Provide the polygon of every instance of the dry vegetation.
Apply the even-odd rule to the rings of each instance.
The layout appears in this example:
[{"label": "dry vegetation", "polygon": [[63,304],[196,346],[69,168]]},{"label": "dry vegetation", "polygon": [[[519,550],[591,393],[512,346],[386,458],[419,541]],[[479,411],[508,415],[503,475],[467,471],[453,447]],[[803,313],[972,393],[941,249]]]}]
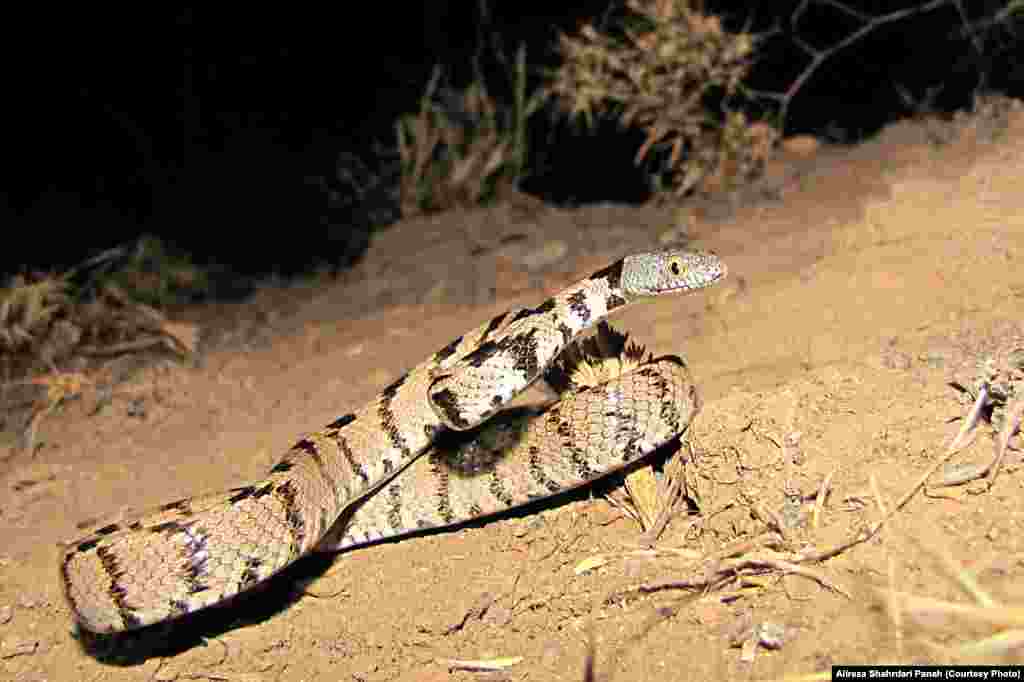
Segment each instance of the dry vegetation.
[{"label": "dry vegetation", "polygon": [[591,123],[598,116],[613,116],[625,127],[642,129],[646,138],[636,155],[636,163],[646,165],[652,189],[661,198],[678,198],[695,190],[726,191],[758,175],[778,136],[772,126],[751,120],[738,106],[742,99],[742,81],[748,73],[757,40],[748,33],[733,34],[723,29],[720,19],[697,11],[691,1],[630,1],[626,16],[601,29],[586,24],[577,36],[560,36],[561,65],[533,93],[527,93],[527,68],[524,48],[519,49],[515,63],[508,68],[512,94],[508,105],[495,101],[481,75],[463,91],[440,87],[441,69],[436,67],[420,101],[420,111],[402,116],[396,124],[400,207],[404,216],[485,202],[507,187],[515,187],[528,170],[529,142],[526,133],[528,120],[550,100],[556,100],[563,115]]},{"label": "dry vegetation", "polygon": [[506,187],[514,187],[525,171],[528,147],[526,135],[526,123],[544,102],[544,93],[526,94],[527,65],[525,49],[520,47],[512,74],[513,102],[510,107],[500,105],[488,92],[484,79],[480,77],[467,88],[459,91],[439,87],[442,71],[436,67],[421,99],[419,111],[401,117],[396,124],[397,151],[400,159],[399,195],[402,214],[407,217],[421,213],[486,202]]},{"label": "dry vegetation", "polygon": [[56,371],[59,364],[75,356],[109,355],[161,345],[181,353],[189,353],[195,350],[195,331],[169,322],[163,314],[145,301],[165,304],[174,290],[201,288],[202,272],[189,264],[171,261],[153,238],[143,237],[129,254],[125,248],[113,249],[63,273],[33,273],[13,275],[0,289],[0,349],[8,378],[20,371],[46,369]]},{"label": "dry vegetation", "polygon": [[158,309],[143,301],[166,302],[174,291],[195,290],[203,274],[191,264],[169,257],[157,240],[143,236],[132,249],[115,248],[63,273],[37,272],[13,275],[0,288],[0,380],[5,388],[25,382],[41,387],[22,433],[22,446],[31,452],[41,420],[68,399],[77,397],[93,383],[86,372],[90,360],[160,348],[179,356],[191,356],[196,350],[200,330],[192,324],[171,321]]},{"label": "dry vegetation", "polygon": [[692,2],[632,0],[626,4],[630,15],[602,31],[588,23],[577,36],[560,36],[561,64],[550,87],[569,116],[592,120],[598,116],[614,115],[624,127],[640,128],[646,137],[635,158],[649,169],[654,190],[678,199],[703,183],[710,189],[728,189],[753,177],[761,169],[778,135],[770,125],[753,122],[737,105],[742,99],[742,84],[750,69],[757,41],[752,34],[726,32],[719,18],[700,13]]},{"label": "dry vegetation", "polygon": [[[600,22],[584,24],[575,35],[560,34],[558,48],[561,62],[532,93],[527,93],[527,68],[523,48],[518,51],[515,65],[508,67],[511,105],[492,97],[478,68],[476,81],[463,90],[439,87],[441,72],[437,67],[422,96],[418,112],[405,115],[396,123],[400,205],[403,216],[486,202],[508,187],[515,187],[529,170],[530,142],[526,133],[529,119],[552,102],[560,116],[590,126],[599,118],[609,118],[644,135],[633,162],[643,167],[655,200],[675,202],[693,193],[722,194],[739,188],[760,177],[776,148],[792,102],[809,79],[838,54],[885,25],[939,10],[956,11],[961,18],[963,36],[972,36],[978,50],[984,52],[987,36],[1000,29],[1012,33],[1023,6],[1013,1],[986,19],[971,25],[962,0],[935,0],[884,14],[870,15],[842,3],[804,0],[788,20],[796,47],[806,53],[808,63],[784,92],[754,91],[745,84],[759,48],[771,36],[727,31],[719,17],[705,13],[700,0],[628,0],[623,8]],[[835,13],[837,20],[857,22],[860,26],[834,45],[819,49],[799,36],[802,20],[818,4]],[[760,107],[764,115],[752,115]]]}]

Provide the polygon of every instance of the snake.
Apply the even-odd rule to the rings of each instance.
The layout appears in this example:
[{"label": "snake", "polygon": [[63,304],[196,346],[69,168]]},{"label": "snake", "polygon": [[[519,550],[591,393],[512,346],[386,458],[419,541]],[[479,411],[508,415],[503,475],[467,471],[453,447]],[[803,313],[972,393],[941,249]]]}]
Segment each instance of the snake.
[{"label": "snake", "polygon": [[[228,601],[312,552],[332,552],[426,529],[450,526],[564,492],[638,460],[685,431],[701,405],[685,362],[675,355],[644,359],[620,343],[606,358],[622,357],[620,369],[588,383],[572,380],[571,366],[595,364],[583,345],[615,337],[606,328],[609,315],[638,302],[700,290],[726,277],[726,264],[712,252],[668,248],[629,255],[574,283],[536,306],[505,311],[452,341],[379,392],[368,404],[297,440],[261,481],[224,491],[176,500],[112,523],[88,529],[85,536],[60,544],[59,581],[74,620],[90,633],[106,634],[132,630],[169,620]],[[509,407],[509,403],[537,380],[557,390],[558,401],[532,413]],[[597,328],[597,337],[583,336]]]}]

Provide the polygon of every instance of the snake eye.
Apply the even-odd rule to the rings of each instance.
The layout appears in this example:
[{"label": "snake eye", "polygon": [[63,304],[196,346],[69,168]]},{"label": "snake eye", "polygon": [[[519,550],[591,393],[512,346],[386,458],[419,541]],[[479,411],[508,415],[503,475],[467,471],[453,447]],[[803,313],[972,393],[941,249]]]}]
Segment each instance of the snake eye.
[{"label": "snake eye", "polygon": [[685,265],[681,256],[672,256],[669,260],[668,267],[672,275],[678,277],[685,269]]}]

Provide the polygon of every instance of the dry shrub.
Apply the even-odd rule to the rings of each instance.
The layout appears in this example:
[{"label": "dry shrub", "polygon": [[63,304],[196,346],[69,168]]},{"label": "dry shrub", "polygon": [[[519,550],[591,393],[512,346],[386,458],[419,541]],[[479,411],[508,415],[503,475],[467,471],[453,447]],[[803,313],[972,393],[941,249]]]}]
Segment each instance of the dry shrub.
[{"label": "dry shrub", "polygon": [[555,72],[550,88],[567,114],[592,121],[595,116],[616,116],[623,126],[640,128],[646,137],[634,160],[651,168],[651,186],[662,198],[682,196],[693,189],[727,189],[754,176],[760,170],[778,134],[767,124],[753,124],[745,113],[731,108],[729,103],[742,97],[742,82],[750,68],[756,40],[752,34],[725,32],[719,19],[696,10],[692,0],[628,0],[628,15],[603,32],[588,24],[575,36],[560,35],[561,67]]},{"label": "dry shrub", "polygon": [[7,378],[12,378],[42,370],[56,371],[62,361],[81,356],[105,356],[163,346],[185,356],[195,351],[198,331],[190,325],[172,323],[158,310],[141,300],[161,301],[170,296],[172,289],[197,291],[205,287],[201,270],[167,257],[163,250],[153,248],[154,238],[142,237],[133,248],[117,247],[63,273],[34,272],[12,276],[0,286],[0,354]]}]

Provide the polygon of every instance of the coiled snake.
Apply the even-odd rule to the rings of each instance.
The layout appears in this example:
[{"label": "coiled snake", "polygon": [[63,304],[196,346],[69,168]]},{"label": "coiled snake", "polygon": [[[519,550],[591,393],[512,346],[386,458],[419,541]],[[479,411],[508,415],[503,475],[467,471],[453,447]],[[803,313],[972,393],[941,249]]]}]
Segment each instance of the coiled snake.
[{"label": "coiled snake", "polygon": [[58,568],[64,593],[76,620],[89,631],[104,633],[133,629],[178,617],[223,601],[259,583],[311,551],[332,551],[424,528],[449,525],[502,510],[577,486],[638,459],[684,431],[700,405],[683,361],[673,356],[643,361],[626,350],[625,370],[591,386],[561,383],[561,400],[539,415],[500,417],[450,449],[431,445],[482,424],[540,377],[557,385],[581,334],[616,310],[640,300],[704,288],[724,278],[727,268],[713,253],[670,250],[628,256],[574,284],[534,308],[504,313],[457,339],[388,386],[366,406],[299,440],[260,482],[222,492],[169,502],[129,521],[92,529],[89,536],[64,544]]}]

